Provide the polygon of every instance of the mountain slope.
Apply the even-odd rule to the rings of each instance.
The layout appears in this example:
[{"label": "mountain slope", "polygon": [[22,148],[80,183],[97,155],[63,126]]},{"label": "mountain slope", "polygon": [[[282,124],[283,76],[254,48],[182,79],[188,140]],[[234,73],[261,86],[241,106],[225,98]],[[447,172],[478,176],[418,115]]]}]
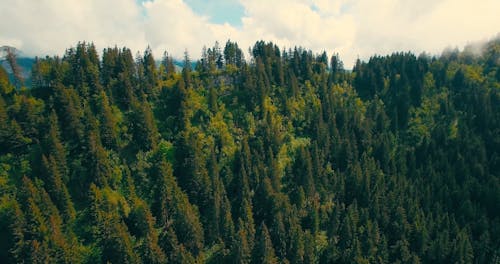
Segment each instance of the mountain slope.
[{"label": "mountain slope", "polygon": [[500,40],[494,40],[486,44],[480,54],[455,51],[436,57],[403,53],[372,57],[367,62],[358,61],[352,72],[344,70],[339,59],[297,48],[283,52],[275,44],[259,41],[253,46],[251,61],[245,61],[237,44],[227,41],[224,50],[207,53],[194,68],[187,67],[178,72],[171,57],[164,58],[158,66],[150,49],[137,59],[128,48],[108,48],[100,57],[92,44],[79,43],[60,58],[43,58],[33,65],[33,88],[28,90],[13,90],[5,71],[0,69],[0,255],[1,263],[44,262],[93,263],[481,263],[495,263],[500,255],[500,152]]}]

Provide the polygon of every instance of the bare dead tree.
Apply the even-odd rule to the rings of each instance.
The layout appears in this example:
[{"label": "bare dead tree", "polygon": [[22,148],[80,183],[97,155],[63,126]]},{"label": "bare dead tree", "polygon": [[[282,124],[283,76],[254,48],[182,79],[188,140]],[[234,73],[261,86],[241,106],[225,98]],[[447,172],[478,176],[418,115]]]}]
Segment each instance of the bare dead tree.
[{"label": "bare dead tree", "polygon": [[24,83],[24,79],[22,75],[22,71],[20,67],[17,62],[17,57],[15,53],[15,49],[8,47],[4,49],[6,53],[5,58],[7,62],[11,68],[14,78],[16,88],[20,88]]}]

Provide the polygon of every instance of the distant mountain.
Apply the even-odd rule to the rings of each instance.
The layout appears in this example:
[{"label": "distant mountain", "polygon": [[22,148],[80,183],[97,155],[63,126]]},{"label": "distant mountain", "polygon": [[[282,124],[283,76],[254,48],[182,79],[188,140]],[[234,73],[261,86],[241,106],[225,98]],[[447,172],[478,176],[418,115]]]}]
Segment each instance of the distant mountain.
[{"label": "distant mountain", "polygon": [[[174,59],[174,62],[173,62],[176,67],[176,70],[181,71],[184,66],[184,61],[180,60]],[[196,68],[197,62],[191,62],[191,68],[194,69]]]},{"label": "distant mountain", "polygon": [[35,60],[34,58],[30,57],[26,57],[22,55],[22,52],[14,47],[8,46],[2,46],[0,49],[0,66],[4,68],[7,72],[11,81],[14,79],[13,73],[11,68],[9,64],[6,59],[7,54],[9,49],[16,54],[18,66],[21,68],[22,77],[24,78],[25,82],[25,86],[30,87],[31,85],[31,72],[32,66]]}]

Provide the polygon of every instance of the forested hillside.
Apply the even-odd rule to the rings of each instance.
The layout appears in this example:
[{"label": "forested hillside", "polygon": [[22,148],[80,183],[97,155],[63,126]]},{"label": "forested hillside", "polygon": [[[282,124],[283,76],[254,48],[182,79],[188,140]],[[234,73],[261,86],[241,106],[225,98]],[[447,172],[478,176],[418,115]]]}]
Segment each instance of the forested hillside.
[{"label": "forested hillside", "polygon": [[155,58],[149,48],[142,54],[135,55],[127,48],[108,48],[99,53],[92,43],[79,43],[62,57],[37,58],[32,67],[32,89],[23,88],[21,79],[10,83],[6,70],[0,67],[0,263],[376,263],[500,263],[500,39],[484,44],[479,54],[468,48],[463,51],[448,51],[437,57],[404,53],[372,57],[366,62],[358,61],[352,71],[345,70],[338,56],[329,57],[300,48],[281,50],[272,43],[256,42],[248,59],[234,41],[204,49],[202,58],[194,65],[186,54],[182,72],[177,71],[169,54]]}]

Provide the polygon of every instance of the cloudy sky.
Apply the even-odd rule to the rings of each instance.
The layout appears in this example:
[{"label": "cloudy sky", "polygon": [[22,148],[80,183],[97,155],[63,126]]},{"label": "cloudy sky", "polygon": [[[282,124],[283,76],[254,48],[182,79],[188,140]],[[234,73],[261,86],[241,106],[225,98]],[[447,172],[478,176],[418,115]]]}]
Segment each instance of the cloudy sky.
[{"label": "cloudy sky", "polygon": [[15,46],[27,55],[62,55],[66,48],[73,46],[79,41],[93,41],[99,49],[111,46],[127,46],[134,51],[143,51],[149,44],[158,58],[165,51],[179,58],[186,49],[194,60],[199,56],[203,45],[210,46],[217,40],[223,44],[228,39],[235,41],[245,50],[258,40],[272,41],[282,47],[302,46],[317,52],[339,53],[346,66],[350,67],[357,58],[365,59],[374,54],[386,54],[396,51],[428,52],[436,55],[449,46],[461,48],[468,43],[487,40],[500,33],[500,0],[297,0],[104,0],[1,0],[0,5],[0,46],[5,45]]}]

